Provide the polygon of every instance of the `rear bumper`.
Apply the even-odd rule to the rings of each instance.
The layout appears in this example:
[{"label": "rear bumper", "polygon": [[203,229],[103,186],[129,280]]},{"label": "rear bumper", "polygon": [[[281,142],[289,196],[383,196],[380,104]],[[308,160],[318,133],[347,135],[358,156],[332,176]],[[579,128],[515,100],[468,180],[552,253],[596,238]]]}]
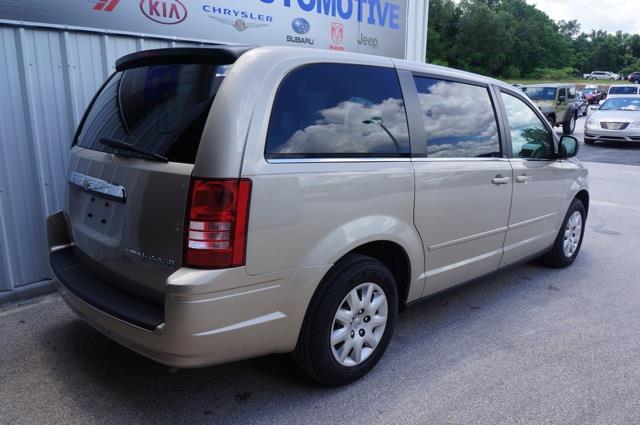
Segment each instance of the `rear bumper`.
[{"label": "rear bumper", "polygon": [[224,270],[199,270],[180,268],[167,279],[164,306],[158,307],[122,293],[114,293],[107,282],[85,270],[73,260],[73,246],[53,248],[51,264],[58,281],[57,288],[63,299],[79,316],[96,329],[114,340],[143,355],[166,365],[183,368],[206,366],[279,352],[288,352],[294,349],[307,306],[317,285],[330,266],[314,267],[255,276],[248,275],[244,267]]}]

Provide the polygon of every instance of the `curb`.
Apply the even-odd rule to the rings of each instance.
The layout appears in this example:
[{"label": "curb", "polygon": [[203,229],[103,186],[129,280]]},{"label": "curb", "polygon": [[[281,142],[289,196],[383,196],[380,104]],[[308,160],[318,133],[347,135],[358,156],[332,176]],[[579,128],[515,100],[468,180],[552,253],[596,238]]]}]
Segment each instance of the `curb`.
[{"label": "curb", "polygon": [[13,290],[5,292],[0,292],[0,307],[19,302],[28,300],[37,297],[55,292],[54,280],[47,280],[17,288]]}]

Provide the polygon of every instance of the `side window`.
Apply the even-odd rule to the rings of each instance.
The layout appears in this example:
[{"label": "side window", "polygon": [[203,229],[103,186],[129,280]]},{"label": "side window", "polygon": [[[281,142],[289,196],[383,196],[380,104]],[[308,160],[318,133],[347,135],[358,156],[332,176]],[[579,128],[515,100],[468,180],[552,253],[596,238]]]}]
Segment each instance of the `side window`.
[{"label": "side window", "polygon": [[265,156],[269,158],[375,157],[389,157],[410,156],[410,150],[407,120],[400,84],[395,69],[389,68],[341,64],[313,64],[295,70],[286,77],[279,87],[273,107],[267,136]]},{"label": "side window", "polygon": [[501,93],[502,98],[505,106],[508,124],[511,136],[512,150],[513,157],[517,158],[536,159],[550,159],[553,154],[553,140],[551,132],[548,130],[541,120],[527,104],[514,96],[505,93]]},{"label": "side window", "polygon": [[568,98],[573,100],[576,99],[576,89],[575,87],[571,87],[570,89],[569,87],[569,94]]},{"label": "side window", "polygon": [[427,151],[428,157],[437,158],[501,157],[500,143],[494,109],[489,94],[488,89],[468,84],[424,77],[414,77],[418,93],[422,117],[427,137]]},{"label": "side window", "polygon": [[558,99],[564,97],[566,101],[566,89],[564,88],[560,88],[558,94]]}]

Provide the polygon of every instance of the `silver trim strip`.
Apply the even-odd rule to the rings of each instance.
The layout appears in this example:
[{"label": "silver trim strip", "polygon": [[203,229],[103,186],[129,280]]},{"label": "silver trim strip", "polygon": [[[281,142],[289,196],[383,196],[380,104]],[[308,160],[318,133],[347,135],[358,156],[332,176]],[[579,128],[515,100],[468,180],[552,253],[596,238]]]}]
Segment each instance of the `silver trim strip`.
[{"label": "silver trim strip", "polygon": [[421,157],[413,158],[413,162],[509,162],[509,158],[504,157],[478,158],[443,158]]},{"label": "silver trim strip", "polygon": [[511,230],[519,228],[536,222],[545,220],[552,217],[556,216],[556,212],[549,214],[531,219],[517,223],[508,226],[509,230]]},{"label": "silver trim strip", "polygon": [[69,178],[69,182],[77,186],[86,192],[95,194],[97,196],[123,203],[126,201],[126,192],[124,186],[111,183],[104,180],[76,172],[72,172]]},{"label": "silver trim strip", "polygon": [[452,246],[466,242],[478,239],[485,237],[494,235],[508,231],[507,225],[503,227],[499,228],[476,234],[465,237],[447,242],[430,246],[428,248],[429,252],[430,251],[436,250]]},{"label": "silver trim strip", "polygon": [[272,159],[266,159],[267,162],[276,164],[283,163],[287,164],[290,163],[355,163],[378,162],[411,162],[411,158],[274,158]]}]

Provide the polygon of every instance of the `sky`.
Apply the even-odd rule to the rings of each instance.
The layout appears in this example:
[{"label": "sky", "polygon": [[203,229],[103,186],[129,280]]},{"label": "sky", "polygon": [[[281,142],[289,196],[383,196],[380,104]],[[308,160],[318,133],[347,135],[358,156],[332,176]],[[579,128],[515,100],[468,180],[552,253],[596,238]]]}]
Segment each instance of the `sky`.
[{"label": "sky", "polygon": [[601,29],[611,32],[621,31],[629,33],[640,33],[640,0],[525,0],[530,4],[535,5],[555,21],[576,19],[581,25],[582,31],[587,32],[593,29]]}]

